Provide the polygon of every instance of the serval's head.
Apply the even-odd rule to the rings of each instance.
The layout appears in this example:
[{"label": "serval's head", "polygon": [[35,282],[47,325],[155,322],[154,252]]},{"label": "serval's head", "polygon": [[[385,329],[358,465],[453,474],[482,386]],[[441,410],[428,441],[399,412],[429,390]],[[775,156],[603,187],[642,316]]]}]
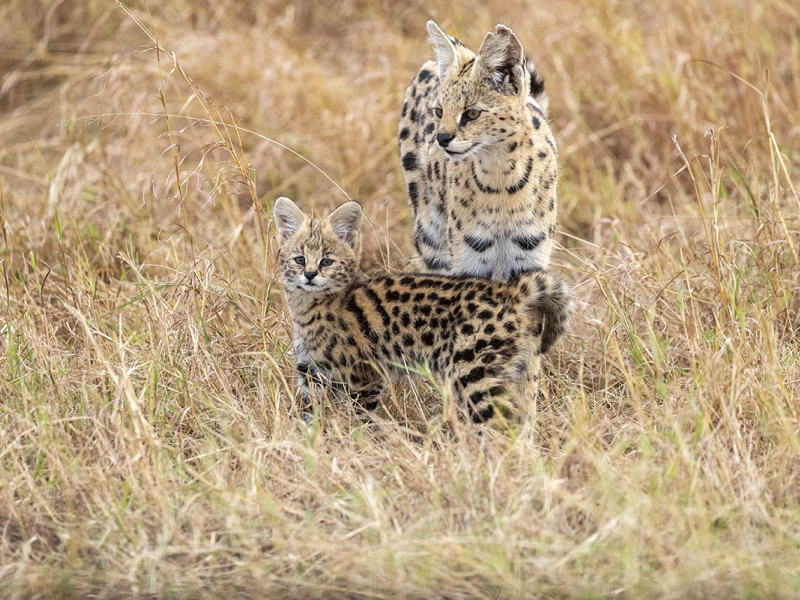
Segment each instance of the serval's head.
[{"label": "serval's head", "polygon": [[433,21],[428,21],[428,31],[436,54],[440,83],[431,107],[438,122],[437,140],[451,160],[459,160],[483,151],[495,155],[512,151],[528,140],[521,139],[530,128],[525,102],[536,102],[531,95],[531,77],[521,43],[510,28],[497,24],[495,32],[486,35],[477,54],[468,49],[457,39],[447,34]]},{"label": "serval's head", "polygon": [[363,215],[361,206],[355,202],[344,203],[324,219],[312,218],[301,211],[299,207],[288,198],[281,197],[274,203],[273,210],[280,245],[279,262],[279,279],[287,294],[333,294],[345,289],[356,277],[361,249],[360,233]]}]

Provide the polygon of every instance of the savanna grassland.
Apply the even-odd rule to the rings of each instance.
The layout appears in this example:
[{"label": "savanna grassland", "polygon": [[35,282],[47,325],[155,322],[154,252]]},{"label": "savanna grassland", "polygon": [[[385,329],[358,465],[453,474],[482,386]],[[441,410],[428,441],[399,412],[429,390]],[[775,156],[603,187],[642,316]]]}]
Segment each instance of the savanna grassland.
[{"label": "savanna grassland", "polygon": [[[3,598],[345,597],[350,598],[790,598],[800,596],[800,8],[789,0],[475,2],[346,0],[329,3],[213,0],[148,2],[6,0],[0,7],[0,592]],[[477,442],[450,402],[424,382],[399,386],[371,421],[344,405],[327,404],[309,429],[294,410],[290,324],[274,279],[275,242],[269,206],[281,194],[321,213],[352,197],[366,208],[364,271],[400,270],[411,255],[411,229],[395,135],[404,88],[422,61],[432,56],[424,27],[430,17],[474,48],[498,21],[512,27],[546,79],[561,165],[559,243],[552,267],[573,284],[578,301],[572,330],[547,357],[545,395],[519,430]]]}]

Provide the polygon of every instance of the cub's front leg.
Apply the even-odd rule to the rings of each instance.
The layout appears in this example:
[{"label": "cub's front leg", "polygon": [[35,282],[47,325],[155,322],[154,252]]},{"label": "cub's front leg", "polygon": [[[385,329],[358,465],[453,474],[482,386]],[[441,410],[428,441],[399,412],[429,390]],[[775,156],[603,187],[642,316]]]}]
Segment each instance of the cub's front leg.
[{"label": "cub's front leg", "polygon": [[355,402],[358,408],[371,412],[376,410],[381,401],[383,393],[386,388],[386,383],[381,375],[371,363],[361,362],[352,367],[348,375],[347,389],[349,397]]},{"label": "cub's front leg", "polygon": [[300,393],[300,404],[299,408],[304,421],[308,422],[313,411],[313,399],[321,393],[323,388],[327,386],[327,378],[312,360],[307,350],[304,340],[300,338],[295,338],[294,344],[297,375],[296,376],[296,384]]}]

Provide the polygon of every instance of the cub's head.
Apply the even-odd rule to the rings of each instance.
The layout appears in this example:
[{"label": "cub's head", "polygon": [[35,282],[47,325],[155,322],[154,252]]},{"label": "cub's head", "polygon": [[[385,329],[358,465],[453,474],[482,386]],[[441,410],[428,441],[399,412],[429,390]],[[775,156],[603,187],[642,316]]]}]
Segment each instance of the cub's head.
[{"label": "cub's head", "polygon": [[356,275],[361,249],[360,233],[363,215],[360,205],[351,201],[340,206],[325,219],[313,219],[305,214],[289,198],[281,197],[274,203],[273,212],[280,244],[279,265],[279,278],[286,293],[332,294],[341,291],[351,283]]},{"label": "cub's head", "polygon": [[502,25],[496,25],[496,31],[485,36],[477,55],[468,49],[459,41],[443,32],[435,22],[429,21],[427,26],[436,55],[440,85],[431,107],[438,123],[436,139],[449,159],[458,160],[481,151],[497,156],[500,144],[513,148],[523,143],[522,134],[528,127],[525,103],[529,98],[530,78],[522,46],[512,30]]}]

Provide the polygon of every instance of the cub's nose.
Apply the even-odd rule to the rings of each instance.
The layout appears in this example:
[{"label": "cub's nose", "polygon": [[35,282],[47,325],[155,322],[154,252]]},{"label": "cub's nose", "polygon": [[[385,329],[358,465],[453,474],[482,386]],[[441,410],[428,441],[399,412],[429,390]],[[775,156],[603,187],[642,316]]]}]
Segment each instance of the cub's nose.
[{"label": "cub's nose", "polygon": [[316,271],[304,271],[304,275],[309,282],[315,278],[318,272]]},{"label": "cub's nose", "polygon": [[436,139],[438,143],[441,147],[446,148],[450,142],[455,137],[454,134],[446,132],[441,132],[436,135]]}]

